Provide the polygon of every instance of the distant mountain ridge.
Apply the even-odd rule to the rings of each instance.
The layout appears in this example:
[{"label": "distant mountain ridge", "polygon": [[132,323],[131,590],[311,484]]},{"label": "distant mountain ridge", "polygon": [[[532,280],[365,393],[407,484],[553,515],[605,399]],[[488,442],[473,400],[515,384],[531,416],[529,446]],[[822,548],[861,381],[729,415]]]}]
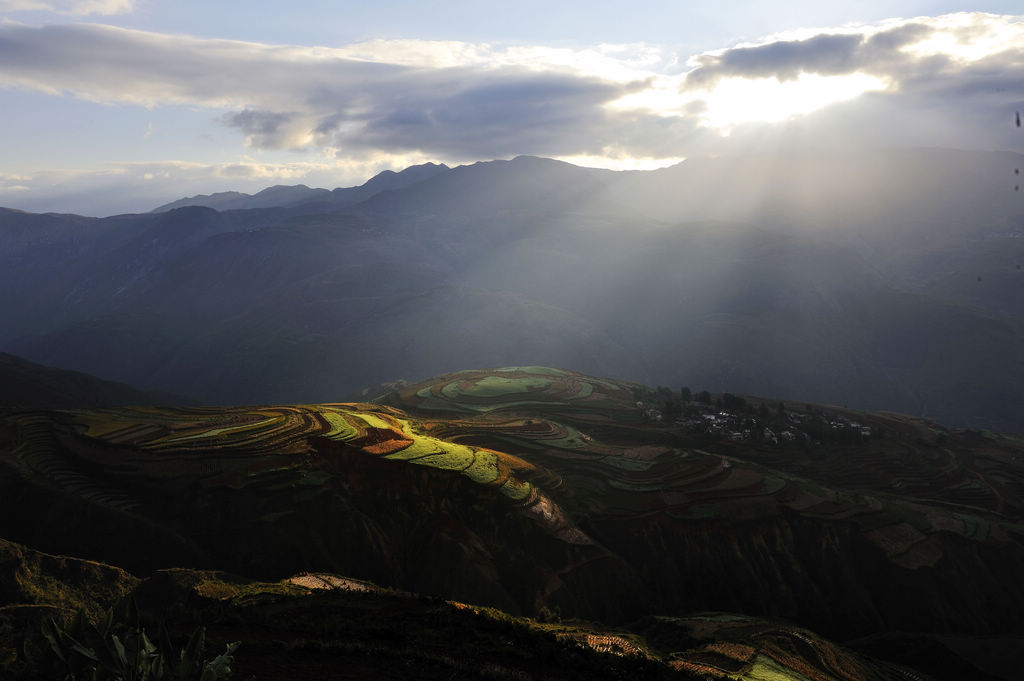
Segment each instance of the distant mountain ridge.
[{"label": "distant mountain ridge", "polygon": [[294,206],[305,203],[328,202],[343,205],[355,204],[383,191],[400,189],[450,169],[446,164],[427,163],[409,167],[399,172],[384,170],[360,186],[333,189],[311,188],[303,184],[290,186],[280,185],[269,187],[255,194],[232,191],[183,198],[160,206],[150,212],[159,213],[189,206],[200,206],[222,211]]}]

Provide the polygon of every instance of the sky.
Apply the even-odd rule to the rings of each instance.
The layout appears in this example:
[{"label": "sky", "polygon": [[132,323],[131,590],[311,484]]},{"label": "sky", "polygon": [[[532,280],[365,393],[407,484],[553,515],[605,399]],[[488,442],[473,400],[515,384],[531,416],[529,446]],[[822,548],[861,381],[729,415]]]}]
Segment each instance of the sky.
[{"label": "sky", "polygon": [[690,157],[793,149],[902,146],[1024,151],[1024,134],[1012,122],[1015,111],[1024,109],[1024,19],[1018,2],[751,2],[717,3],[658,0],[563,2],[468,0],[428,3],[411,0],[199,3],[188,0],[0,0],[0,207],[97,215],[146,211],[179,197],[230,190],[252,192],[280,183],[332,188],[359,184],[378,172],[430,161],[452,165],[531,154],[616,170],[664,167]]}]

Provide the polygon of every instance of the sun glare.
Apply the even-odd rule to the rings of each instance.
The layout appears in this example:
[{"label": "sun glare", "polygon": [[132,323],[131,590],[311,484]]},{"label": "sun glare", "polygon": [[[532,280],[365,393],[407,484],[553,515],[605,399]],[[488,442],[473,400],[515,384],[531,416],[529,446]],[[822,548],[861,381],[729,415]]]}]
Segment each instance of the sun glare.
[{"label": "sun glare", "polygon": [[1015,18],[969,13],[958,13],[935,18],[931,23],[938,29],[925,39],[902,49],[907,53],[919,57],[942,55],[961,62],[974,62],[999,53],[1019,47],[1024,36],[1024,23]]},{"label": "sun glare", "polygon": [[641,110],[665,117],[697,115],[703,125],[726,134],[737,125],[745,123],[773,123],[812,113],[834,103],[851,100],[867,92],[887,90],[891,85],[886,79],[862,73],[828,76],[803,72],[796,79],[781,81],[776,78],[724,78],[712,90],[683,92],[678,79],[665,77],[653,79],[645,89],[630,94],[607,105],[614,110]]},{"label": "sun glare", "polygon": [[780,81],[775,78],[748,79],[742,78],[725,78],[704,97],[707,107],[701,117],[707,126],[726,132],[738,124],[750,122],[780,122],[795,116],[806,115],[832,104],[853,99],[867,92],[885,90],[889,86],[882,78],[860,73],[838,76],[823,76],[816,74],[804,73],[792,80]]}]

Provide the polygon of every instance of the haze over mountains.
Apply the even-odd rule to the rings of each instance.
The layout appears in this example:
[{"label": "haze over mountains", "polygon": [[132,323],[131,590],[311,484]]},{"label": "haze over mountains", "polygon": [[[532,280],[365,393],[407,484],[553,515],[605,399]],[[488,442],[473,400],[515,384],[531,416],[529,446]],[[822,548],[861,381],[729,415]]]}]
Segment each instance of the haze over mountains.
[{"label": "haze over mountains", "polygon": [[149,214],[96,218],[0,210],[0,349],[43,363],[224,404],[337,401],[385,381],[416,380],[469,367],[542,364],[629,380],[901,411],[957,425],[1021,432],[1024,374],[1024,199],[1013,187],[1024,158],[1016,154],[920,149],[769,155],[687,161],[672,168],[646,172],[598,171],[531,156],[451,168],[427,165],[380,176],[358,187],[331,191],[279,186],[252,196],[217,195],[173,202]]}]

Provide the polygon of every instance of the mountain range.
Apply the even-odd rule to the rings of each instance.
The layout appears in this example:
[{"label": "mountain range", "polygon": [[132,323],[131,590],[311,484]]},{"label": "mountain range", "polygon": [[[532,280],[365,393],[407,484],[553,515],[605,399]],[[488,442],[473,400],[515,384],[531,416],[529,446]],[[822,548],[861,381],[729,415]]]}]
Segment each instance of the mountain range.
[{"label": "mountain range", "polygon": [[1011,179],[1024,158],[1013,154],[931,150],[797,153],[688,161],[659,171],[611,173],[530,156],[450,168],[428,164],[377,176],[362,186],[332,191],[278,186],[257,194],[187,198],[146,214],[96,218],[0,210],[0,349],[31,360],[217,404],[319,402],[350,398],[385,382],[418,380],[471,366],[548,364],[626,380],[801,399],[867,409],[890,409],[977,429],[1023,432],[1024,385],[1024,204]]},{"label": "mountain range", "polygon": [[304,185],[287,186],[279,185],[267,188],[254,195],[233,191],[183,198],[158,207],[151,212],[158,213],[188,206],[201,206],[220,210],[247,209],[292,206],[307,203],[329,203],[337,205],[350,205],[361,202],[382,191],[401,189],[449,169],[445,164],[428,163],[409,167],[398,173],[387,169],[358,187],[339,188],[332,191],[324,189],[312,189]]}]

